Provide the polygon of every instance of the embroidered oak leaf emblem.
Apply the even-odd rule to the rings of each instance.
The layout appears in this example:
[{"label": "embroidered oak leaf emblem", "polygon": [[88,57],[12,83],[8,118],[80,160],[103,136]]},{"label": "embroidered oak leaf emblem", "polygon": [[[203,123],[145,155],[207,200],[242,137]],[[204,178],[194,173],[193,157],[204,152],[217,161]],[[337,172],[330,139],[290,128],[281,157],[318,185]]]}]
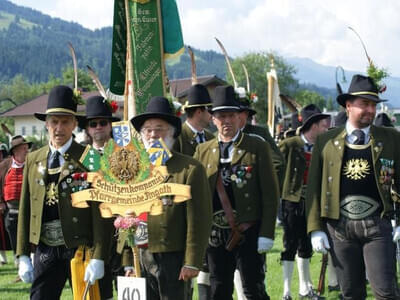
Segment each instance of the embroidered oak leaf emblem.
[{"label": "embroidered oak leaf emblem", "polygon": [[57,204],[58,202],[58,190],[56,185],[54,184],[56,183],[52,183],[48,186],[47,191],[47,198],[45,204],[48,206],[52,206]]},{"label": "embroidered oak leaf emblem", "polygon": [[368,161],[364,159],[352,159],[347,161],[345,166],[343,170],[343,174],[348,178],[352,179],[353,180],[359,180],[366,177],[366,175],[370,174],[370,167]]}]

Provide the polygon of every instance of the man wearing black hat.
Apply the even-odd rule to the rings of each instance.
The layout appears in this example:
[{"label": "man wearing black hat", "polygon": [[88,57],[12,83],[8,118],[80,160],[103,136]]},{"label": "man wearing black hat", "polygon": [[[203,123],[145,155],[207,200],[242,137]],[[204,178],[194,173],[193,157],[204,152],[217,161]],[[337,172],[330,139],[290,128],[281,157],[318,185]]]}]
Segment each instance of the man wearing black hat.
[{"label": "man wearing black hat", "polygon": [[[100,152],[102,154],[105,145],[112,136],[112,128],[111,123],[114,122],[121,120],[120,119],[112,115],[112,109],[109,100],[99,96],[92,96],[86,100],[86,116],[85,127],[86,133],[89,138],[89,141],[93,148]],[[113,295],[113,288],[112,283],[114,275],[113,273],[118,271],[120,267],[120,255],[116,253],[116,240],[113,239],[112,243],[111,254],[109,260],[105,262],[105,268],[104,277],[99,280],[99,286],[102,299],[112,299]],[[113,228],[112,224],[113,219],[103,220],[106,222],[110,221],[110,227]]]},{"label": "man wearing black hat", "polygon": [[252,137],[242,133],[240,129],[239,104],[232,86],[220,86],[215,89],[215,98],[212,109],[213,121],[218,130],[217,138],[198,146],[194,157],[200,161],[206,168],[209,183],[213,196],[213,224],[207,252],[207,258],[210,270],[211,296],[213,300],[219,300],[232,299],[234,270],[238,268],[240,272],[245,295],[250,299],[268,299],[264,285],[265,273],[263,254],[272,248],[273,244],[277,206],[279,195],[277,178],[272,163],[269,147],[258,138]]},{"label": "man wearing black hat", "polygon": [[97,150],[102,154],[105,143],[111,138],[111,132],[112,130],[111,123],[121,120],[117,117],[113,117],[111,108],[108,100],[100,96],[93,96],[88,98],[86,102],[86,120],[85,125],[86,132],[90,140],[90,144]]},{"label": "man wearing black hat", "polygon": [[[184,299],[184,282],[197,276],[202,265],[211,225],[211,196],[204,168],[199,162],[192,158],[172,150],[172,157],[165,163],[169,176],[168,182],[189,185],[192,198],[185,202],[178,204],[166,200],[163,213],[157,216],[148,215],[148,248],[140,248],[140,260],[143,274],[146,279],[147,289],[147,299]],[[163,97],[154,97],[149,101],[145,112],[132,118],[131,122],[141,136],[147,150],[161,137],[170,150],[181,131],[181,120],[173,114],[169,101]]]},{"label": "man wearing black hat", "polygon": [[325,253],[330,250],[344,299],[366,299],[365,270],[376,299],[400,299],[396,293],[397,285],[395,270],[395,243],[400,239],[400,227],[396,227],[393,233],[390,219],[393,209],[390,188],[400,189],[400,135],[396,130],[372,125],[375,116],[377,103],[385,101],[379,98],[377,86],[370,77],[354,75],[348,92],[337,97],[338,103],[347,109],[348,119],[345,126],[333,129],[317,137],[314,148],[309,174],[313,180],[309,182],[306,198],[307,216],[307,227],[314,251]]},{"label": "man wearing black hat", "polygon": [[214,138],[213,134],[206,129],[208,127],[211,120],[211,116],[208,109],[212,104],[207,88],[200,84],[195,84],[189,89],[187,102],[183,107],[183,108],[187,116],[186,122],[182,125],[182,131],[178,138],[177,138],[173,148],[174,150],[190,156],[193,156],[197,146],[199,144]]},{"label": "man wearing black hat", "polygon": [[[86,269],[84,280],[94,284],[95,280],[102,278],[104,271],[104,261],[108,254],[109,242],[111,234],[100,215],[98,204],[92,204],[87,208],[74,208],[71,204],[70,189],[68,179],[72,173],[88,172],[79,162],[86,148],[73,141],[72,133],[78,122],[76,112],[77,105],[72,89],[66,86],[56,86],[50,91],[46,113],[35,113],[35,117],[46,122],[46,127],[49,133],[49,144],[28,155],[25,164],[18,219],[17,248],[17,254],[19,258],[19,275],[24,282],[32,282],[31,291],[31,299],[59,299],[69,272],[70,260],[78,246],[87,246],[92,248],[92,256]],[[33,266],[29,256],[33,246],[35,250]]]},{"label": "man wearing black hat", "polygon": [[17,239],[17,231],[18,213],[21,190],[22,179],[25,160],[32,143],[25,140],[21,135],[18,135],[13,137],[11,141],[10,156],[0,163],[0,205],[5,206],[5,229],[7,230],[10,240],[12,249],[15,255]]},{"label": "man wearing black hat", "polygon": [[300,134],[286,139],[281,142],[279,146],[286,161],[286,169],[282,191],[282,223],[284,231],[283,240],[284,249],[281,253],[281,258],[284,282],[283,299],[287,300],[292,299],[290,289],[295,257],[297,252],[297,262],[299,278],[299,293],[300,299],[320,299],[314,292],[311,279],[309,263],[312,255],[312,249],[310,240],[307,234],[305,212],[305,192],[307,187],[308,177],[308,168],[310,163],[313,144],[318,135],[328,130],[329,126],[328,122],[330,115],[321,113],[320,109],[312,103],[303,108],[300,113],[303,123],[299,128]]},{"label": "man wearing black hat", "polygon": [[[195,153],[197,145],[210,140],[214,138],[214,135],[206,129],[209,125],[211,120],[211,115],[208,110],[212,105],[208,90],[204,85],[196,84],[189,89],[188,96],[188,100],[183,107],[187,117],[186,121],[182,126],[182,132],[177,138],[173,147],[175,151],[191,156]],[[208,267],[206,263],[205,263],[197,278],[199,300],[205,300],[209,299],[210,289]],[[188,299],[192,298],[193,288],[188,289],[186,297]]]}]

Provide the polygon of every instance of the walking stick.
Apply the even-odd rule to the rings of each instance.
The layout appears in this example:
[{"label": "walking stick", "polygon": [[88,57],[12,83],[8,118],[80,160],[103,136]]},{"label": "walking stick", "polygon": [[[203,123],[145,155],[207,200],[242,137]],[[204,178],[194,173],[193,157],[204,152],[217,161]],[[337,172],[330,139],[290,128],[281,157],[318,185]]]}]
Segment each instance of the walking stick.
[{"label": "walking stick", "polygon": [[325,293],[325,281],[326,271],[328,264],[328,253],[322,255],[322,261],[320,273],[319,280],[318,284],[317,295],[320,296]]}]

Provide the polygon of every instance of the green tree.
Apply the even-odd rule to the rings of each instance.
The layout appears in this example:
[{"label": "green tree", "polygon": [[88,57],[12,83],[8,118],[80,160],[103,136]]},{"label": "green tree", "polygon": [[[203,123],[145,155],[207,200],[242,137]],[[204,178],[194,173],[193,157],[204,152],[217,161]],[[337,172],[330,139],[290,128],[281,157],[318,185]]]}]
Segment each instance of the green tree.
[{"label": "green tree", "polygon": [[[257,120],[260,124],[266,124],[267,108],[267,90],[268,86],[266,74],[271,70],[271,58],[273,58],[275,68],[277,72],[280,89],[281,93],[289,94],[293,94],[299,86],[298,81],[294,76],[296,72],[295,67],[289,64],[280,56],[271,52],[259,52],[249,53],[236,58],[232,62],[232,68],[239,86],[246,87],[246,78],[243,69],[242,64],[244,64],[248,70],[250,81],[250,88],[252,93],[256,93],[258,97],[258,101],[253,105],[257,112],[256,116]],[[230,83],[233,84],[233,80],[228,72],[227,78]]]},{"label": "green tree", "polygon": [[295,97],[294,97],[298,103],[304,107],[305,106],[309,104],[314,104],[320,108],[321,110],[326,107],[326,101],[324,97],[317,93],[309,90],[300,90],[295,93]]},{"label": "green tree", "polygon": [[[89,91],[97,90],[91,78],[86,71],[83,70],[78,68],[78,88],[81,89]],[[74,71],[72,66],[68,65],[63,69],[62,78],[62,83],[69,86],[74,87]]]}]

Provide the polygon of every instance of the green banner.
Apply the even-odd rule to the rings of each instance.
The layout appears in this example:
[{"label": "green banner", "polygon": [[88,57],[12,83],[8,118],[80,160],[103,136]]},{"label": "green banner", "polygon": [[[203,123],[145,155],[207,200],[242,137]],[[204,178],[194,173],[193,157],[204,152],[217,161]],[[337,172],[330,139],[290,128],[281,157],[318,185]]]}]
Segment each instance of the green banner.
[{"label": "green banner", "polygon": [[[164,54],[182,53],[183,43],[179,18],[175,0],[161,0],[161,5],[159,5],[159,0],[128,0],[131,27],[130,29],[132,56],[133,83],[137,114],[142,113],[145,109],[147,102],[151,97],[164,95],[165,91],[163,74],[164,66]],[[111,74],[110,91],[115,94],[122,95],[125,87],[126,53],[127,44],[126,23],[126,18],[124,0],[115,0],[114,11],[114,19]],[[164,16],[165,22],[162,22],[161,16]],[[162,36],[166,36],[162,44]],[[163,52],[165,46],[166,53]]]}]

